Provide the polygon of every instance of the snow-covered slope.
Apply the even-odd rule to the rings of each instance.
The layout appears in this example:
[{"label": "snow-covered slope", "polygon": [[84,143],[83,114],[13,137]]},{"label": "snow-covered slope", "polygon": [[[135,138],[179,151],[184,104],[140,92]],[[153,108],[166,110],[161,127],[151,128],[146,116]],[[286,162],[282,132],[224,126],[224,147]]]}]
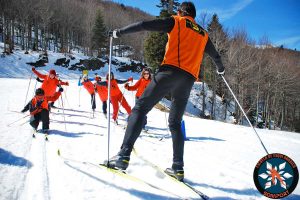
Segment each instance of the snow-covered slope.
[{"label": "snow-covered slope", "polygon": [[[50,126],[52,130],[49,136],[49,142],[44,141],[43,135],[39,134],[35,140],[31,136],[31,129],[24,114],[16,112],[22,109],[24,105],[26,92],[29,80],[25,79],[1,78],[0,83],[2,85],[0,105],[0,165],[0,199],[22,199],[35,200],[49,199],[53,200],[72,199],[77,200],[90,199],[178,199],[177,195],[187,198],[196,198],[194,194],[171,181],[162,177],[143,161],[133,154],[131,158],[128,172],[166,190],[171,191],[174,195],[150,187],[141,183],[115,175],[88,163],[99,163],[108,158],[108,147],[107,120],[101,112],[101,104],[97,96],[97,111],[93,119],[90,106],[90,97],[86,91],[82,89],[80,93],[80,107],[79,103],[79,90],[76,80],[70,80],[70,86],[65,88],[63,95],[64,113],[62,109],[55,109],[50,115],[51,121]],[[192,185],[214,199],[266,199],[255,188],[252,177],[254,168],[259,159],[266,154],[253,132],[250,128],[208,120],[184,116],[188,140],[185,147],[185,178]],[[172,143],[166,124],[167,113],[154,109],[148,115],[148,122],[149,134],[143,133],[136,143],[135,147],[140,155],[163,168],[170,167],[172,159]],[[289,155],[300,167],[300,135],[295,133],[263,130],[257,130],[270,153],[277,152]],[[124,134],[123,128],[111,124],[109,156],[115,155],[119,150]],[[300,185],[287,199],[300,199]],[[134,94],[126,91],[125,96],[130,104],[134,105]],[[120,115],[120,122],[124,125],[127,115]],[[31,83],[30,97],[33,93],[34,84]],[[59,149],[62,157],[69,158],[65,160],[56,154]],[[56,104],[61,107],[62,103],[60,99]],[[22,119],[14,123],[17,119]]]}]

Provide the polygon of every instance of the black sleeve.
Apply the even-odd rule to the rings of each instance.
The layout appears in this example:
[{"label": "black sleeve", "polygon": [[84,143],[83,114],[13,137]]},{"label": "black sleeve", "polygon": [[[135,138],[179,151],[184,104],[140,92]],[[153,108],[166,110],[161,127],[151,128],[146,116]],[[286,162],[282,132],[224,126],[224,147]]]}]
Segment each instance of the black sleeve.
[{"label": "black sleeve", "polygon": [[129,81],[127,80],[123,80],[115,79],[118,84],[123,84]]},{"label": "black sleeve", "polygon": [[97,81],[97,84],[101,86],[107,86],[107,82],[106,81],[102,81],[101,83],[101,81]]},{"label": "black sleeve", "polygon": [[120,35],[132,33],[142,31],[152,31],[165,32],[165,33],[169,32],[173,29],[175,22],[174,18],[172,17],[168,17],[170,18],[158,19],[138,22],[127,26],[120,29],[118,31]]},{"label": "black sleeve", "polygon": [[21,112],[25,112],[29,110],[30,109],[31,101],[29,101],[26,105]]},{"label": "black sleeve", "polygon": [[36,110],[38,108],[35,106],[33,106],[31,102],[27,105],[30,105],[28,107],[30,112],[32,112]]},{"label": "black sleeve", "polygon": [[39,82],[43,83],[44,80],[42,80],[38,77],[35,79]]},{"label": "black sleeve", "polygon": [[205,48],[205,53],[206,53],[212,58],[215,63],[217,67],[219,72],[225,71],[223,70],[225,69],[222,62],[221,57],[215,48],[215,47],[210,39],[211,38],[209,38]]}]

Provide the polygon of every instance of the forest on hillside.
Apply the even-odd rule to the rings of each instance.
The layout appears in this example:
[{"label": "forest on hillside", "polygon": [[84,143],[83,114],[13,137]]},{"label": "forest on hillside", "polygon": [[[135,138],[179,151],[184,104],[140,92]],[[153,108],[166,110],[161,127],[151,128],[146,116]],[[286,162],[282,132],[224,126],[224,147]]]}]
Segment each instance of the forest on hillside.
[{"label": "forest on hillside", "polygon": [[[224,28],[216,15],[211,16],[206,13],[201,13],[196,17],[196,22],[206,29],[216,48],[220,53],[226,68],[225,76],[253,124],[257,127],[272,129],[278,127],[283,130],[300,131],[300,52],[295,50],[287,49],[283,46],[275,47],[270,43],[266,35],[258,41],[253,40],[244,29],[237,28],[230,30]],[[129,7],[111,1],[89,0],[0,0],[0,42],[4,43],[4,54],[11,54],[17,46],[24,50],[43,51],[45,52],[49,50],[68,54],[72,50],[81,51],[90,56],[99,56],[102,52],[107,53],[108,42],[106,32],[141,20],[156,18],[136,8]],[[166,38],[166,34],[141,32],[122,37],[114,40],[115,45],[120,45],[115,54],[123,56],[122,46],[125,51],[132,50],[130,57],[145,62],[152,68],[157,67],[162,60]],[[212,108],[209,116],[204,116],[205,104],[202,109],[202,116],[211,119],[215,119],[216,99],[217,95],[221,97],[225,106],[224,113],[224,120],[228,112],[225,112],[232,101],[232,97],[222,81],[216,74],[215,66],[208,56],[205,56],[201,68],[200,80],[206,82],[214,93],[211,99]],[[161,10],[160,17],[170,16],[175,13],[178,0],[161,0],[158,6]],[[237,123],[242,123],[243,117],[236,104],[236,112],[231,114],[237,119]],[[199,96],[206,96],[204,89],[199,92]]]},{"label": "forest on hillside", "polygon": [[[0,40],[5,43],[6,53],[12,53],[16,43],[21,45],[22,50],[51,50],[64,53],[77,49],[83,50],[86,55],[93,55],[93,50],[95,50],[93,43],[93,38],[95,25],[97,18],[97,14],[100,14],[103,20],[103,28],[104,34],[111,30],[124,26],[135,21],[154,18],[153,17],[137,8],[127,7],[122,4],[114,3],[110,1],[88,0],[0,0],[0,32],[1,36]],[[137,33],[137,35],[132,35],[123,37],[115,41],[117,45],[125,42],[135,50],[133,57],[142,60],[143,54],[143,40],[147,33]],[[104,48],[108,46],[108,41],[101,47]],[[105,40],[104,35],[101,39]]]}]

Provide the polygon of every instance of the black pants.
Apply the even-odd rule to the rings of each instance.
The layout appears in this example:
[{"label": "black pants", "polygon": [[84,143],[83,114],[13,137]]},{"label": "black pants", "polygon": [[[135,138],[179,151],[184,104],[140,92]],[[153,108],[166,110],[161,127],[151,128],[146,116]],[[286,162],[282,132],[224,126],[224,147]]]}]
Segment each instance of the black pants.
[{"label": "black pants", "polygon": [[35,129],[37,129],[40,122],[41,120],[42,122],[42,128],[43,130],[47,129],[48,131],[49,127],[49,111],[47,109],[43,109],[40,113],[38,113],[33,116],[31,116],[30,121],[30,125]]},{"label": "black pants", "polygon": [[[147,122],[147,114],[144,118],[142,129],[145,129]],[[136,104],[140,97],[136,97],[135,101],[135,105]]]},{"label": "black pants", "polygon": [[[133,109],[131,114],[129,118],[128,124],[123,141],[120,153],[130,154],[136,140],[139,136],[141,132],[143,125],[144,119],[146,115],[166,94],[171,93],[172,99],[168,122],[169,122],[169,127],[172,135],[173,149],[173,166],[176,165],[183,168],[184,138],[183,134],[181,130],[181,122],[190,93],[195,80],[193,76],[182,70],[181,69],[169,66],[162,66],[159,70],[153,79],[147,87]],[[126,152],[122,152],[122,149],[127,149]]]},{"label": "black pants", "polygon": [[102,110],[105,115],[107,112],[107,101],[103,101],[102,104]]},{"label": "black pants", "polygon": [[95,93],[94,93],[92,94],[91,95],[91,103],[93,111],[95,108],[96,110],[96,102],[95,97]]}]

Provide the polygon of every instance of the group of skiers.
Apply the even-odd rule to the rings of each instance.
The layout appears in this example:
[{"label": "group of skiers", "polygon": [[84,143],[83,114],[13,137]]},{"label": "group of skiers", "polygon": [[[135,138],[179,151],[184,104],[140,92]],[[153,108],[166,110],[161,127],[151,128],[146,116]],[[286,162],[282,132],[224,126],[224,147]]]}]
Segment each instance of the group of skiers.
[{"label": "group of skiers", "polygon": [[[32,68],[33,73],[37,75],[37,81],[42,83],[41,87],[35,91],[35,95],[31,101],[27,104],[21,112],[25,112],[29,110],[31,115],[30,124],[36,131],[40,121],[42,122],[42,128],[41,132],[47,133],[49,129],[49,111],[51,108],[55,108],[54,103],[59,97],[63,91],[62,85],[70,86],[68,82],[61,81],[56,74],[55,70],[51,69],[48,75],[44,75],[39,72],[34,68]],[[110,102],[113,107],[113,111],[112,118],[116,124],[118,124],[117,117],[118,119],[119,108],[120,104],[125,110],[129,116],[131,112],[131,107],[124,96],[119,87],[118,84],[125,84],[125,89],[132,91],[137,90],[136,99],[138,99],[141,95],[151,79],[150,70],[145,68],[142,72],[142,76],[140,80],[138,80],[136,84],[131,87],[128,82],[132,82],[133,78],[131,77],[125,80],[114,79],[114,73],[111,73],[111,81]],[[97,92],[102,103],[102,111],[105,116],[107,115],[108,84],[108,73],[106,76],[106,80],[101,82],[101,77],[96,73],[94,78],[88,78],[88,75],[86,74],[79,78],[78,86],[83,86],[86,90],[91,96],[91,104],[93,112],[96,108],[96,94]],[[144,128],[146,124],[146,118],[144,122]],[[56,92],[57,87],[60,89]],[[95,81],[94,83],[91,81]]]},{"label": "group of skiers", "polygon": [[[52,69],[48,72],[50,73],[46,75],[39,72],[33,67],[32,70],[34,74],[36,74],[39,79],[42,83],[42,84],[40,88],[36,89],[35,94],[35,95],[25,106],[21,112],[25,112],[29,110],[31,116],[30,119],[30,124],[34,129],[36,132],[39,125],[40,121],[42,122],[42,132],[47,134],[49,129],[49,111],[52,106],[53,108],[53,103],[58,99],[63,91],[62,85],[70,86],[68,82],[61,81],[57,76],[56,71]],[[55,90],[58,88],[58,91]]]}]

